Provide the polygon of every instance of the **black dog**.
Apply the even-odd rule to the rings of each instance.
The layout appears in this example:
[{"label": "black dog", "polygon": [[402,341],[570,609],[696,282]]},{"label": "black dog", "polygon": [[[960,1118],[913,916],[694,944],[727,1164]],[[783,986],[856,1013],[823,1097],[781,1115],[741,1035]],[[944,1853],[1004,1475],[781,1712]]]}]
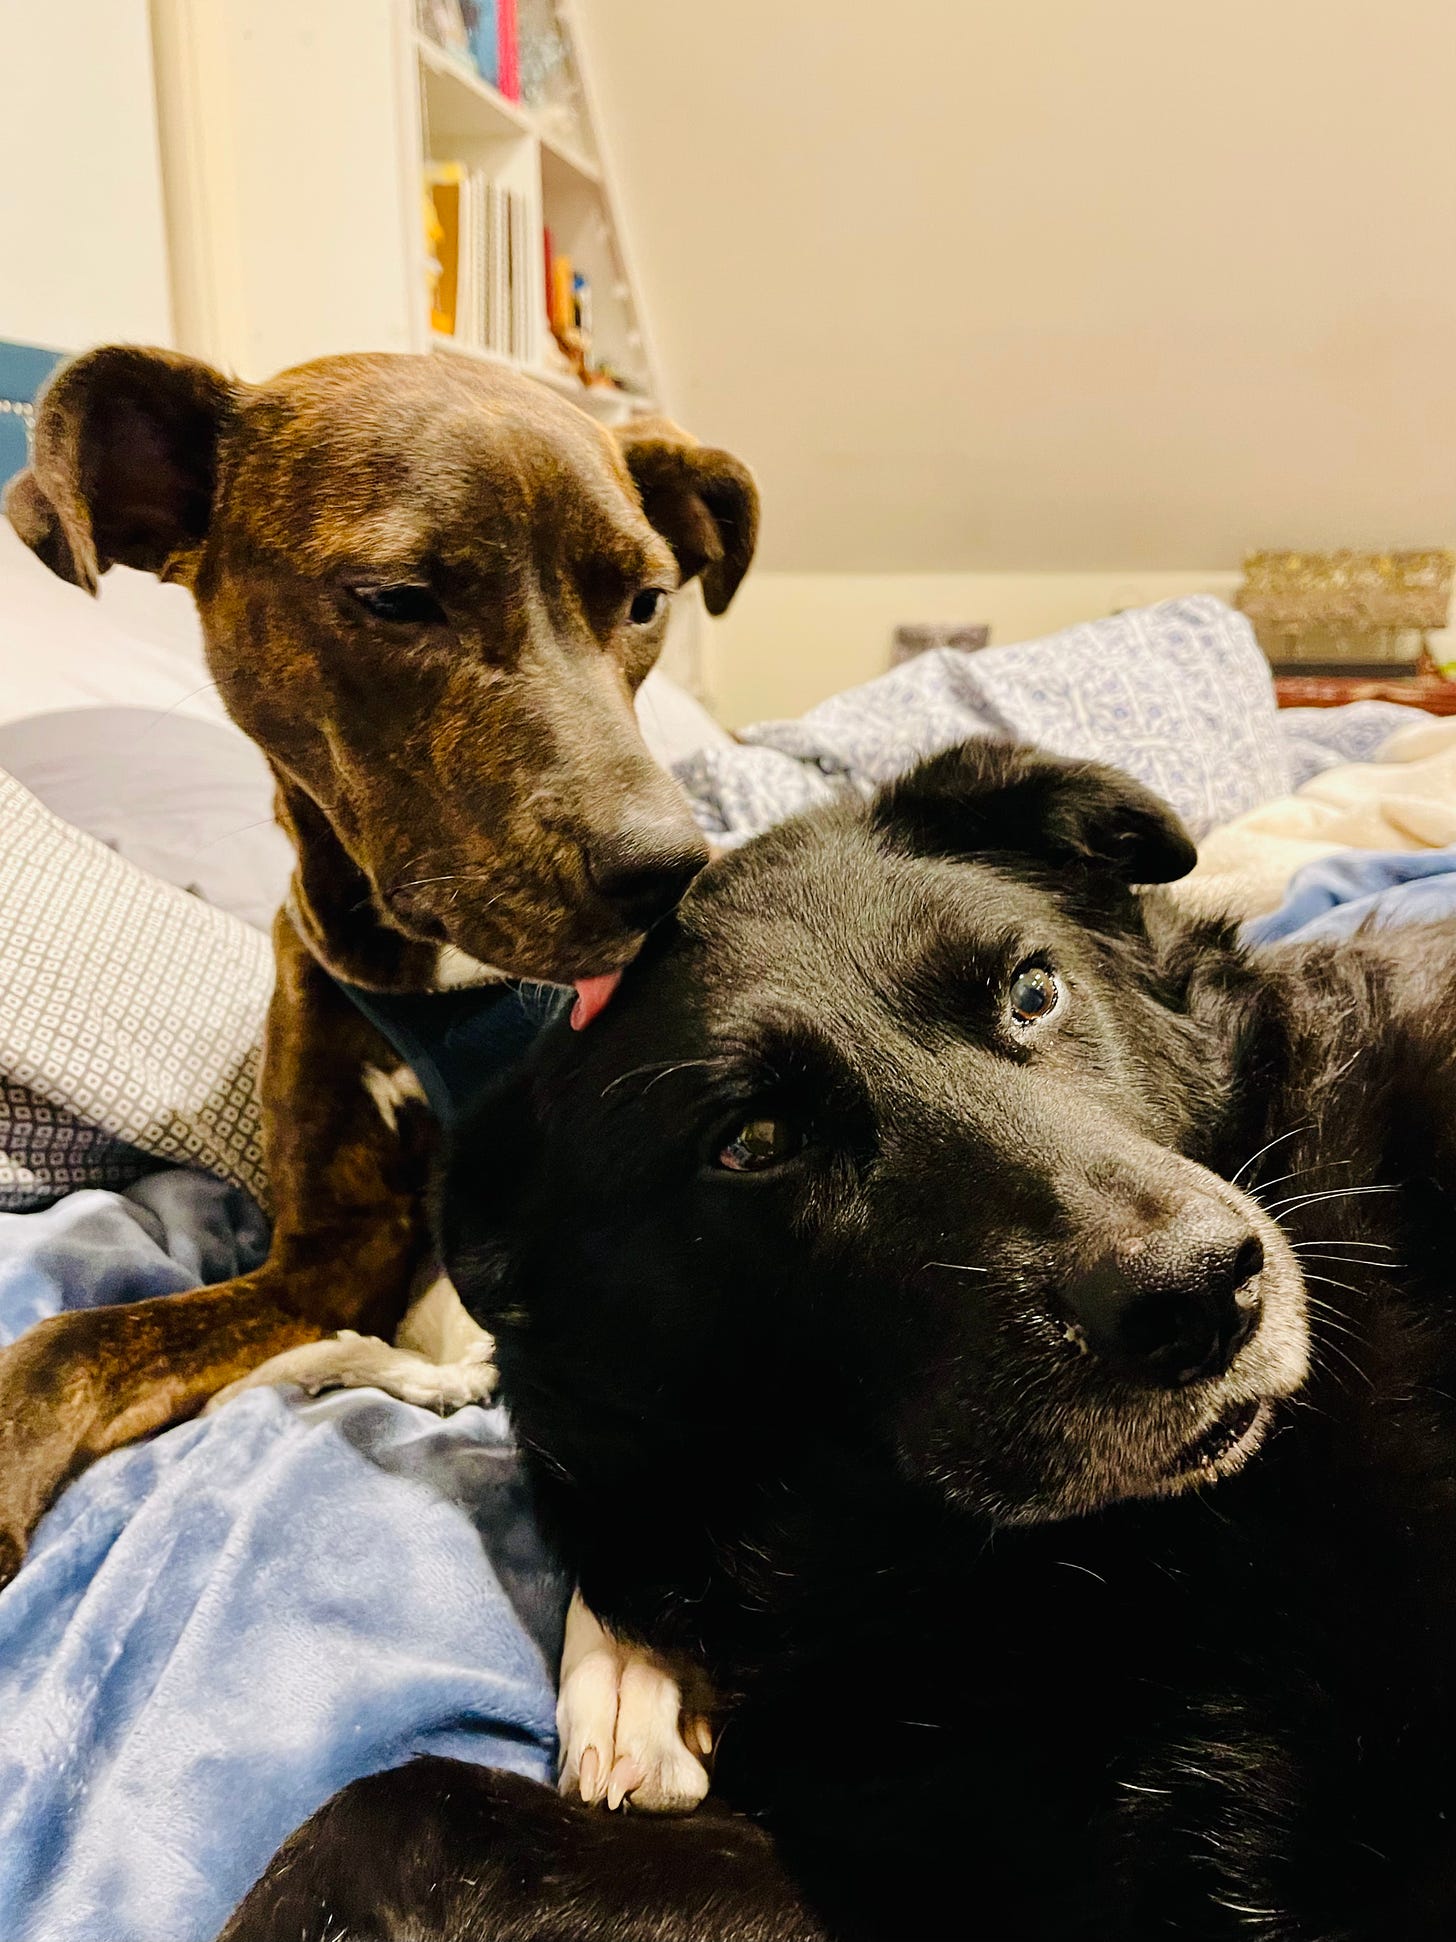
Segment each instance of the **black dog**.
[{"label": "black dog", "polygon": [[1104,771],[983,744],[936,759],[876,799],[792,824],[712,866],[591,1033],[551,1038],[457,1154],[446,1209],[455,1281],[498,1341],[505,1383],[546,1514],[594,1609],[622,1631],[705,1666],[723,1699],[713,1809],[681,1821],[611,1820],[512,1778],[432,1761],[349,1788],[289,1843],[227,1932],[238,1938],[797,1938],[1417,1942],[1456,1935],[1456,1331],[1452,1287],[1456,926],[1247,957],[1226,928],[1188,921],[1156,890],[1193,861],[1187,835],[1152,796]]}]

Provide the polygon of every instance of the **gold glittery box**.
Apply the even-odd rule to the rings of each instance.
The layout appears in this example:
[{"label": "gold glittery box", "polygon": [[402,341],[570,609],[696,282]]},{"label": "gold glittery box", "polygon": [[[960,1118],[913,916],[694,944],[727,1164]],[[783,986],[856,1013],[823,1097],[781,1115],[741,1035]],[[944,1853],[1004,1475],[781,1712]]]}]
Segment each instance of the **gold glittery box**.
[{"label": "gold glittery box", "polygon": [[1434,671],[1425,636],[1447,625],[1456,555],[1441,549],[1376,552],[1258,552],[1247,557],[1237,603],[1248,617],[1267,656],[1275,666],[1293,670],[1409,667],[1423,672]]}]

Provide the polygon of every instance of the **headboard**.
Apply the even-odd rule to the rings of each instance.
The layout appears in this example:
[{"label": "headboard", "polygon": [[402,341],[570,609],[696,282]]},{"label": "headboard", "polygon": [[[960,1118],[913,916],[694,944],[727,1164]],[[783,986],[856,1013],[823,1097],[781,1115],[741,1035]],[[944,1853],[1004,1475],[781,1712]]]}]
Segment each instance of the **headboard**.
[{"label": "headboard", "polygon": [[0,487],[26,463],[34,400],[44,381],[63,358],[63,353],[31,345],[0,339]]}]

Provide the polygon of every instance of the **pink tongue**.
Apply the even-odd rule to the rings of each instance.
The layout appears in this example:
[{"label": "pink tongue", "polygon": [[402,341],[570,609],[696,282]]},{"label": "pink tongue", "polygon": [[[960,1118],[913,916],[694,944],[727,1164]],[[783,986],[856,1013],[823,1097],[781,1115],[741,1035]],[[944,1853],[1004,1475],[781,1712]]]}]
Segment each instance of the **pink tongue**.
[{"label": "pink tongue", "polygon": [[602,975],[577,980],[575,986],[577,997],[570,1015],[570,1023],[573,1030],[584,1030],[605,1009],[621,980],[623,973],[619,970]]}]

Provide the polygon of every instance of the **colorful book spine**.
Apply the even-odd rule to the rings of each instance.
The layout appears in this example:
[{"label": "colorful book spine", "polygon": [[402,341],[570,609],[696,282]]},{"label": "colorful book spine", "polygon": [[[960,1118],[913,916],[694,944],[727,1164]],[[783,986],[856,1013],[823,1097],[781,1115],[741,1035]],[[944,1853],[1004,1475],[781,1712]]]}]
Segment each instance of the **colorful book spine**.
[{"label": "colorful book spine", "polygon": [[458,333],[461,302],[461,267],[464,255],[461,205],[465,172],[458,163],[432,166],[426,177],[426,237],[432,272],[431,305],[431,328],[449,336]]},{"label": "colorful book spine", "polygon": [[517,0],[495,0],[498,31],[498,75],[496,83],[502,93],[512,100],[520,100],[520,79]]},{"label": "colorful book spine", "polygon": [[528,362],[532,355],[532,345],[529,262],[533,253],[530,243],[526,201],[521,195],[512,195],[510,199],[511,223],[511,353],[520,362]]},{"label": "colorful book spine", "polygon": [[572,330],[575,324],[574,276],[572,260],[564,255],[555,257],[552,264],[551,319],[553,329],[559,336]]},{"label": "colorful book spine", "polygon": [[475,19],[470,35],[471,54],[478,72],[492,86],[500,87],[500,45],[497,0],[476,0]]}]

